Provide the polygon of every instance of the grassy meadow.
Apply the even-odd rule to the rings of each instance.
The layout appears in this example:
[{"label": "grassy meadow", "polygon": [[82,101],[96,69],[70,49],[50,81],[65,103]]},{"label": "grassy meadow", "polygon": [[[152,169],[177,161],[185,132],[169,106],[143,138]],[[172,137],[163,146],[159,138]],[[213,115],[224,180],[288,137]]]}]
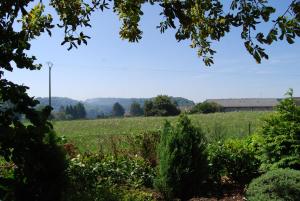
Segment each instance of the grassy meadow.
[{"label": "grassy meadow", "polygon": [[[165,121],[166,120],[173,122],[179,117],[132,117],[130,118],[100,119],[92,120],[57,121],[53,123],[55,130],[59,136],[65,136],[68,141],[75,144],[81,151],[90,151],[94,152],[104,147],[116,137],[125,137],[129,135],[135,135],[144,132],[156,130],[162,128]],[[254,133],[261,123],[261,119],[270,114],[269,112],[232,112],[230,113],[198,114],[189,115],[194,125],[201,127],[206,134],[209,140],[214,141],[229,138],[237,138],[249,135],[249,133]]]}]

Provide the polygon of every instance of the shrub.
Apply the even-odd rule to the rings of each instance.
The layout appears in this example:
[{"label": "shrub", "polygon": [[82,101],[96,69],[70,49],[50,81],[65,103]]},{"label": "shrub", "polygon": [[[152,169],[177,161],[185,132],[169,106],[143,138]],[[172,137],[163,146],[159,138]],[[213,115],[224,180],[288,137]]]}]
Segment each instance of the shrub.
[{"label": "shrub", "polygon": [[[3,72],[0,71],[0,159],[5,161],[8,172],[1,172],[0,181],[0,200],[6,201],[7,200],[28,200],[35,201],[40,200],[44,201],[51,200],[55,200],[60,201],[65,182],[65,170],[67,166],[64,153],[53,130],[53,127],[48,120],[52,108],[48,106],[39,111],[34,108],[38,105],[38,101],[27,95],[26,91],[28,87],[17,85],[2,78]],[[26,123],[22,120],[22,116],[26,119]],[[9,166],[13,167],[10,170]]]},{"label": "shrub", "polygon": [[121,195],[120,201],[154,201],[156,200],[153,195],[152,193],[144,191],[138,190],[123,190]]},{"label": "shrub", "polygon": [[270,171],[263,175],[258,178],[254,179],[250,184],[246,193],[247,200],[252,201],[295,201],[299,200],[300,196],[300,171],[288,169],[279,169]]},{"label": "shrub", "polygon": [[121,157],[90,155],[85,155],[83,156],[79,155],[70,161],[70,165],[68,170],[68,174],[70,183],[68,189],[65,193],[65,200],[70,201],[80,200],[84,201],[101,200],[119,200],[120,195],[118,189],[122,187],[135,188],[152,187],[153,181],[155,174],[154,170],[150,166],[150,165],[141,158],[137,157],[130,158],[126,157]]},{"label": "shrub", "polygon": [[103,182],[98,181],[100,179],[97,167],[97,164],[101,162],[102,158],[94,156],[89,156],[85,155],[85,156],[78,155],[70,161],[70,164],[67,172],[69,180],[69,184],[68,188],[65,193],[64,200],[67,201],[95,201],[93,200],[102,201],[106,201],[106,200],[110,201],[117,200],[118,195],[115,195],[108,185],[104,185]]},{"label": "shrub", "polygon": [[127,141],[131,142],[130,143],[130,151],[133,153],[137,154],[150,163],[153,168],[157,165],[157,147],[159,142],[160,136],[160,135],[159,131],[148,131],[137,135],[129,136]]},{"label": "shrub", "polygon": [[201,192],[201,183],[207,178],[207,165],[206,142],[204,135],[200,129],[194,127],[186,115],[181,115],[175,127],[168,122],[166,122],[163,129],[158,150],[159,154],[159,171],[156,186],[164,195],[168,200],[177,197],[185,200]]},{"label": "shrub", "polygon": [[265,120],[260,132],[264,141],[260,144],[261,158],[262,163],[261,170],[269,170],[279,168],[290,168],[300,170],[300,108],[296,104],[293,97],[293,92],[291,89],[287,94],[289,97],[281,101],[277,108],[277,112],[273,115]]},{"label": "shrub", "polygon": [[208,147],[208,156],[210,171],[211,176],[214,180],[219,181],[221,176],[227,176],[231,179],[240,183],[248,183],[252,179],[258,175],[259,164],[260,165],[259,161],[256,157],[256,153],[251,144],[251,139],[247,139],[241,140],[236,139],[234,140],[228,140],[223,143],[222,142],[218,142],[214,144],[210,144]]}]

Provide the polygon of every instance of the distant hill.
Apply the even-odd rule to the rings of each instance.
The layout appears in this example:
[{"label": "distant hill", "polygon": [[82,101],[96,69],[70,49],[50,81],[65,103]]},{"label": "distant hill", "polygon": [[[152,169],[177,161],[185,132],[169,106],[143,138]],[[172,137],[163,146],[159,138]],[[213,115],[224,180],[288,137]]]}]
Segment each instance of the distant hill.
[{"label": "distant hill", "polygon": [[[68,98],[62,97],[52,97],[52,106],[54,109],[54,111],[58,111],[61,106],[72,105],[76,105],[79,101],[83,103],[86,109],[88,118],[94,118],[98,115],[103,113],[104,114],[109,114],[111,113],[113,104],[117,102],[121,104],[125,109],[127,111],[129,111],[130,106],[133,102],[137,102],[143,106],[143,105],[146,100],[152,99],[154,98],[98,98],[88,99],[84,101],[80,101]],[[189,107],[194,105],[194,102],[190,100],[180,97],[172,97],[172,100],[176,102],[179,107],[182,108]],[[40,102],[41,105],[48,105],[49,100],[47,99],[49,98],[39,98],[41,97],[37,98]]]},{"label": "distant hill", "polygon": [[[78,103],[80,101],[64,97],[52,97],[51,100],[51,104],[54,109],[54,111],[58,111],[61,106],[72,105],[74,105]],[[37,100],[39,101],[41,105],[45,106],[49,104],[49,100],[47,96],[47,98],[38,97]]]}]

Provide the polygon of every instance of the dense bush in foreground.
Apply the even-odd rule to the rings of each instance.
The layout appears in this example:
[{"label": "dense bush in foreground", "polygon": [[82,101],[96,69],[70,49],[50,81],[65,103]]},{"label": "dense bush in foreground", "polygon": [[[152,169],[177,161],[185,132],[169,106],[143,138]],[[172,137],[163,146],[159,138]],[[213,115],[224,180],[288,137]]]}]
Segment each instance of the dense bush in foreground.
[{"label": "dense bush in foreground", "polygon": [[155,167],[157,164],[157,147],[159,143],[160,139],[160,132],[158,131],[149,131],[147,132],[142,132],[141,134],[130,136],[128,138],[130,150],[131,152],[140,156],[151,164],[152,167]]},{"label": "dense bush in foreground", "polygon": [[178,198],[185,200],[201,192],[201,183],[207,178],[207,165],[206,142],[204,135],[201,130],[194,127],[191,123],[190,119],[185,115],[181,115],[176,125],[172,126],[169,122],[166,122],[163,129],[158,150],[159,154],[159,165],[158,167],[159,171],[156,186],[164,195],[167,199]]},{"label": "dense bush in foreground", "polygon": [[[5,201],[10,201],[15,200],[20,201],[24,200],[37,201],[46,201],[55,200],[60,201],[64,185],[66,164],[65,156],[54,132],[51,124],[48,120],[51,110],[48,106],[39,111],[35,110],[35,106],[39,103],[26,93],[27,87],[21,85],[17,85],[3,79],[0,70],[0,159],[4,165],[8,170],[0,173],[0,200]],[[26,117],[27,123],[25,124],[21,117],[22,116]]]},{"label": "dense bush in foreground", "polygon": [[267,173],[252,181],[249,186],[246,195],[247,201],[298,201],[300,197],[300,171],[287,169],[277,169],[279,170],[270,171]]},{"label": "dense bush in foreground", "polygon": [[[65,200],[70,201],[90,201],[99,200],[108,201],[112,200],[116,201],[121,200],[131,200],[131,196],[140,197],[150,197],[150,195],[146,193],[140,194],[138,190],[134,193],[127,194],[128,189],[140,189],[147,187],[152,187],[153,181],[155,174],[154,169],[152,169],[148,163],[141,158],[137,157],[131,157],[133,158],[125,157],[102,156],[96,155],[79,155],[71,160],[68,171],[69,183],[69,187],[65,194]],[[122,196],[127,197],[123,199]]]},{"label": "dense bush in foreground", "polygon": [[260,145],[261,157],[262,167],[261,165],[262,170],[270,170],[280,168],[290,168],[300,170],[300,107],[296,105],[295,101],[293,97],[293,93],[291,89],[287,94],[289,97],[281,101],[280,105],[277,106],[277,112],[269,118],[265,119],[264,123],[260,132],[261,135],[264,140]]},{"label": "dense bush in foreground", "polygon": [[248,183],[252,179],[258,175],[258,171],[260,163],[256,156],[256,152],[251,145],[251,139],[234,139],[236,140],[231,139],[224,142],[218,142],[214,144],[209,144],[208,149],[208,155],[210,171],[211,176],[217,181],[220,181],[220,176],[227,176],[233,180],[242,183]]}]

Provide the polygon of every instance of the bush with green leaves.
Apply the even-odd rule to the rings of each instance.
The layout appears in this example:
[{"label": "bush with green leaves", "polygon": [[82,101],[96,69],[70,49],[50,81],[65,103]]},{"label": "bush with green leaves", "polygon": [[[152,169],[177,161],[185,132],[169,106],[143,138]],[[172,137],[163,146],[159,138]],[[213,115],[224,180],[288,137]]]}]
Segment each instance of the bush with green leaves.
[{"label": "bush with green leaves", "polygon": [[206,139],[201,129],[193,126],[189,118],[185,115],[181,115],[176,125],[172,126],[169,122],[166,122],[162,131],[160,143],[158,149],[159,156],[158,175],[156,186],[158,189],[167,199],[178,198],[185,200],[197,194],[201,193],[201,184],[207,179],[207,171],[208,163],[207,165]]},{"label": "bush with green leaves", "polygon": [[[51,110],[49,106],[45,107],[40,111],[36,111],[35,106],[39,103],[26,93],[27,87],[15,84],[2,79],[0,71],[0,154],[1,160],[5,159],[5,163],[11,165],[12,169],[9,169],[10,175],[5,174],[0,176],[0,200],[30,200],[32,201],[61,200],[61,197],[65,183],[65,170],[67,166],[65,155],[62,148],[59,144],[59,140],[53,131],[53,127],[48,120]],[[24,116],[28,123],[24,123],[20,116]]]},{"label": "bush with green leaves", "polygon": [[259,133],[262,137],[264,139],[262,143],[260,143],[261,160],[262,164],[261,169],[264,170],[270,170],[280,168],[290,168],[300,170],[300,107],[296,105],[295,101],[293,97],[293,91],[289,90],[287,93],[288,97],[282,101],[277,107],[276,113],[264,120],[264,123]]},{"label": "bush with green leaves", "polygon": [[288,169],[278,169],[276,170],[270,171],[263,175],[253,180],[250,184],[248,188],[246,193],[246,197],[248,201],[298,201],[300,197],[300,171]]},{"label": "bush with green leaves", "polygon": [[130,143],[130,152],[133,153],[137,154],[150,163],[153,168],[157,165],[157,147],[159,143],[160,137],[160,132],[158,131],[146,131],[142,133],[137,135],[129,135],[127,141],[131,142]]},{"label": "bush with green leaves", "polygon": [[153,193],[142,190],[138,190],[134,189],[135,190],[121,190],[121,193],[119,199],[121,201],[154,201],[156,200],[154,196],[153,197]]},{"label": "bush with green leaves", "polygon": [[64,197],[64,201],[104,201],[106,200],[111,201],[116,200],[117,196],[113,194],[111,189],[107,186],[98,181],[101,178],[98,178],[98,174],[96,166],[97,162],[101,162],[101,158],[85,156],[77,155],[77,157],[73,158],[70,162],[67,173],[69,179],[69,183],[68,187],[65,192]]},{"label": "bush with green leaves", "polygon": [[212,144],[208,144],[208,154],[209,166],[211,177],[215,181],[219,182],[221,176],[227,176],[233,180],[237,182],[242,184],[247,183],[252,179],[258,175],[258,170],[260,165],[259,161],[256,156],[257,152],[252,146],[251,141],[252,143],[251,137],[246,139],[231,139],[224,142],[219,142]]},{"label": "bush with green leaves", "polygon": [[191,110],[190,113],[201,113],[206,114],[210,113],[221,112],[222,110],[222,106],[214,102],[210,102],[204,101],[206,102],[196,104]]},{"label": "bush with green leaves", "polygon": [[68,171],[69,181],[69,187],[65,193],[65,200],[70,201],[75,201],[80,200],[84,201],[103,200],[119,200],[121,189],[119,193],[116,189],[124,188],[124,187],[136,189],[148,187],[152,187],[155,174],[155,172],[146,161],[139,157],[115,157],[111,156],[91,155],[85,154],[87,155],[79,155],[71,160]]}]

